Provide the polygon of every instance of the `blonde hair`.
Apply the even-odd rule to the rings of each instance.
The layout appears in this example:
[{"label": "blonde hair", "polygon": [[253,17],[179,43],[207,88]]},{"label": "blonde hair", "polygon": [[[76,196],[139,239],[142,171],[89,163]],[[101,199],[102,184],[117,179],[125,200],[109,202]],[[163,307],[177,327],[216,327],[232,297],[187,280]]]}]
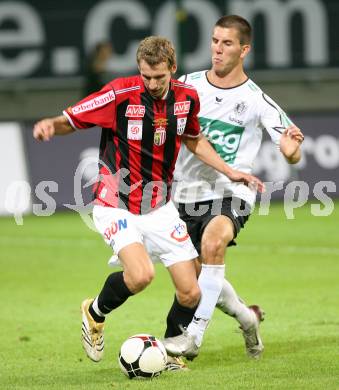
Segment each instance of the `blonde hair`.
[{"label": "blonde hair", "polygon": [[172,43],[167,39],[163,37],[157,36],[150,36],[143,39],[140,43],[136,55],[138,65],[142,59],[149,65],[152,66],[157,65],[164,62],[167,63],[169,69],[171,70],[174,65],[176,65],[176,55],[174,47]]}]

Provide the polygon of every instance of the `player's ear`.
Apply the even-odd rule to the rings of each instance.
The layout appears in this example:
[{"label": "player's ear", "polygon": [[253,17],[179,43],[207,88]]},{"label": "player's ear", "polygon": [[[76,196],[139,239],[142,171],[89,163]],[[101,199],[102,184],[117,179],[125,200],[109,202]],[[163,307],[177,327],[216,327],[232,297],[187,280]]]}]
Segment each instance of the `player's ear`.
[{"label": "player's ear", "polygon": [[243,45],[242,44],[241,51],[241,58],[243,59],[247,56],[251,49],[251,45],[247,44]]},{"label": "player's ear", "polygon": [[175,74],[177,70],[177,65],[175,64],[173,64],[170,70],[171,72],[171,74]]}]

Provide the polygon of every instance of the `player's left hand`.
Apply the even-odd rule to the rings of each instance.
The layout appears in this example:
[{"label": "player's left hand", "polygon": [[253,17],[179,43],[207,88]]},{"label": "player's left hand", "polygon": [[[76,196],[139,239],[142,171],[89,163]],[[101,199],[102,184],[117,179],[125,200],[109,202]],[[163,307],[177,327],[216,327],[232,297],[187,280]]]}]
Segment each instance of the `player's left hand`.
[{"label": "player's left hand", "polygon": [[231,174],[227,175],[232,181],[237,182],[242,182],[246,185],[250,187],[250,188],[258,191],[262,194],[265,190],[265,186],[263,182],[260,179],[253,175],[249,174],[236,170],[233,169]]},{"label": "player's left hand", "polygon": [[300,145],[303,141],[304,140],[304,136],[300,129],[296,126],[294,125],[290,125],[292,126],[287,127],[283,133],[282,136],[282,138],[287,138],[291,139],[295,141]]},{"label": "player's left hand", "polygon": [[285,158],[289,159],[295,155],[296,153],[300,153],[300,146],[304,140],[304,136],[300,129],[296,126],[294,125],[290,125],[292,126],[287,127],[283,133],[280,139],[280,149],[283,154]]}]

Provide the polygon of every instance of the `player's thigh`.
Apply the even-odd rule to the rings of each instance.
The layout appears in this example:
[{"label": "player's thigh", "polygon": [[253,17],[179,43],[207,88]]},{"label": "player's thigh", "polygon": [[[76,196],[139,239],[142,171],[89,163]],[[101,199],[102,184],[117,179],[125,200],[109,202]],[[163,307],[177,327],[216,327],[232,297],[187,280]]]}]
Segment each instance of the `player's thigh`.
[{"label": "player's thigh", "polygon": [[120,250],[119,254],[119,258],[125,272],[140,274],[153,270],[153,265],[147,252],[143,244],[137,243],[133,243],[126,246]]},{"label": "player's thigh", "polygon": [[234,237],[234,225],[232,220],[228,217],[224,215],[219,215],[214,217],[209,221],[204,229],[202,236],[202,240],[219,241],[226,243],[230,242]]},{"label": "player's thigh", "polygon": [[153,280],[154,276],[154,267],[146,250],[143,244],[139,243],[132,243],[122,248],[119,252],[119,259],[123,267],[124,271],[124,278],[125,282],[129,288],[132,292],[136,292],[140,291],[144,288]]},{"label": "player's thigh", "polygon": [[122,209],[98,206],[93,207],[93,219],[97,229],[102,235],[105,241],[119,257],[120,262],[124,270],[124,279],[127,286],[134,293],[140,291],[150,283],[154,276],[154,268],[143,243],[142,236],[137,226],[136,217],[126,210]]},{"label": "player's thigh", "polygon": [[229,243],[233,240],[234,236],[234,225],[232,220],[228,217],[223,215],[219,215],[214,217],[209,221],[204,230],[202,235],[201,250],[201,255],[203,263],[211,263],[222,264],[224,260],[225,251]]}]

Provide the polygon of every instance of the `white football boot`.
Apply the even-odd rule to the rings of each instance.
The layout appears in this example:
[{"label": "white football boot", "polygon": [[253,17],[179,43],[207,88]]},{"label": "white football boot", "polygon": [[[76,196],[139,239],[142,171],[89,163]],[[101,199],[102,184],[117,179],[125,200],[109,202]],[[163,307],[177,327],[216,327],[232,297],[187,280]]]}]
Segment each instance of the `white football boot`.
[{"label": "white football boot", "polygon": [[179,326],[182,330],[182,334],[173,337],[163,338],[162,342],[168,354],[169,355],[174,357],[183,356],[189,360],[193,360],[197,355],[198,357],[199,349],[195,342],[195,337],[187,332],[187,330]]},{"label": "white football boot", "polygon": [[246,330],[241,327],[240,328],[242,331],[245,342],[246,351],[248,356],[255,359],[258,359],[264,350],[264,346],[261,339],[259,332],[259,328],[260,322],[264,321],[264,312],[258,305],[253,305],[249,307],[253,314],[253,325],[246,329]]},{"label": "white football boot", "polygon": [[81,303],[82,321],[82,343],[88,357],[93,361],[98,362],[102,359],[104,351],[104,336],[103,332],[104,328],[104,323],[99,323],[95,321],[90,314],[88,310],[90,305],[93,301],[93,299],[86,299]]}]

